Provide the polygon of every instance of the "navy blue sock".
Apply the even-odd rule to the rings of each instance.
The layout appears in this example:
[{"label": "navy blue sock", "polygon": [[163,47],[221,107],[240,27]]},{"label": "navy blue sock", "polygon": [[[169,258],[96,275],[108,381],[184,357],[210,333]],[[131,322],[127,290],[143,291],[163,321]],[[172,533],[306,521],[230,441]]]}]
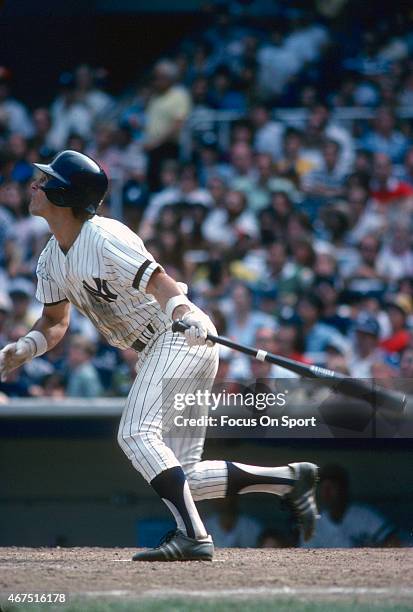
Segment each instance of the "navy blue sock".
[{"label": "navy blue sock", "polygon": [[157,475],[150,483],[153,488],[166,504],[174,516],[178,528],[192,538],[202,538],[206,536],[206,531],[195,505],[183,470],[181,466],[178,466],[168,469]]},{"label": "navy blue sock", "polygon": [[287,466],[273,468],[248,465],[227,461],[228,482],[227,489],[227,495],[241,494],[253,492],[264,492],[282,495],[289,491],[295,482],[291,469]]}]

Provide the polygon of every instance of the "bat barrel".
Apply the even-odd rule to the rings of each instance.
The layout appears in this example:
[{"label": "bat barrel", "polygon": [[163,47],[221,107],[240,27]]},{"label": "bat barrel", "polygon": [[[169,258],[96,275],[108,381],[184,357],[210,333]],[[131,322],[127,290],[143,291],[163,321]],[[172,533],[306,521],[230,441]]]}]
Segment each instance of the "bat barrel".
[{"label": "bat barrel", "polygon": [[[347,377],[342,374],[317,366],[304,364],[288,358],[269,353],[237,343],[225,337],[208,334],[208,339],[215,342],[248,355],[280,366],[296,373],[301,376],[318,380],[324,385],[339,393],[358,399],[364,400],[377,409],[400,414],[404,411],[406,403],[406,396],[399,392],[375,387],[374,380],[369,382],[362,380]],[[179,320],[172,323],[172,331],[184,333],[189,326]]]},{"label": "bat barrel", "polygon": [[401,414],[404,410],[407,399],[404,393],[377,387],[374,380],[369,381],[347,378],[343,378],[335,388],[336,391],[352,397],[364,400],[371,404],[376,409],[393,412]]}]

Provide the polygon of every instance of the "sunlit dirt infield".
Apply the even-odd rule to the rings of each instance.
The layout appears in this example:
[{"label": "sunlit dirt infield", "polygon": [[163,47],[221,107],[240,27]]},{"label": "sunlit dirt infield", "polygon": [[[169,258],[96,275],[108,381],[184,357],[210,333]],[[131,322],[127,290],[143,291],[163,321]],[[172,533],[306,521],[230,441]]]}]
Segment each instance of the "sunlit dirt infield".
[{"label": "sunlit dirt infield", "polygon": [[300,549],[219,549],[213,562],[150,563],[134,563],[129,560],[135,549],[69,548],[37,549],[23,548],[0,548],[0,601],[5,602],[10,593],[65,593],[68,601],[79,597],[92,598],[106,597],[124,600],[158,597],[237,598],[270,598],[288,596],[306,600],[329,599],[413,603],[413,549],[399,549],[308,550]]}]

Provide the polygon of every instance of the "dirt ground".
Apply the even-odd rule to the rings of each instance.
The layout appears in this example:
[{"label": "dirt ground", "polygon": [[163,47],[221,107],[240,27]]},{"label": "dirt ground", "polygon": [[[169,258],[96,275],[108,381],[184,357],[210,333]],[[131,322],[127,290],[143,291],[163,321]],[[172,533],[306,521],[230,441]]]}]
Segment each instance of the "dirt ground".
[{"label": "dirt ground", "polygon": [[60,549],[0,548],[0,600],[5,601],[9,593],[66,593],[69,599],[76,596],[134,598],[182,595],[215,596],[248,596],[261,597],[278,595],[283,593],[300,597],[347,597],[362,596],[372,600],[413,602],[413,549],[308,550],[302,549],[219,549],[213,562],[155,563],[133,563],[129,560],[135,550],[125,549],[80,548]]}]

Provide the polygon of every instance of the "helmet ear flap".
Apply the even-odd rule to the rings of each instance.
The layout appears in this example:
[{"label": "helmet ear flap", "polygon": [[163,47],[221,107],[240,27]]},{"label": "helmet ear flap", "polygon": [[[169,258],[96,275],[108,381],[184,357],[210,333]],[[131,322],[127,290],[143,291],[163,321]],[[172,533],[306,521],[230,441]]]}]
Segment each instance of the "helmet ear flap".
[{"label": "helmet ear flap", "polygon": [[62,207],[66,206],[65,205],[65,189],[62,187],[55,187],[47,188],[47,185],[41,189],[45,192],[45,194],[49,201],[55,205]]}]

